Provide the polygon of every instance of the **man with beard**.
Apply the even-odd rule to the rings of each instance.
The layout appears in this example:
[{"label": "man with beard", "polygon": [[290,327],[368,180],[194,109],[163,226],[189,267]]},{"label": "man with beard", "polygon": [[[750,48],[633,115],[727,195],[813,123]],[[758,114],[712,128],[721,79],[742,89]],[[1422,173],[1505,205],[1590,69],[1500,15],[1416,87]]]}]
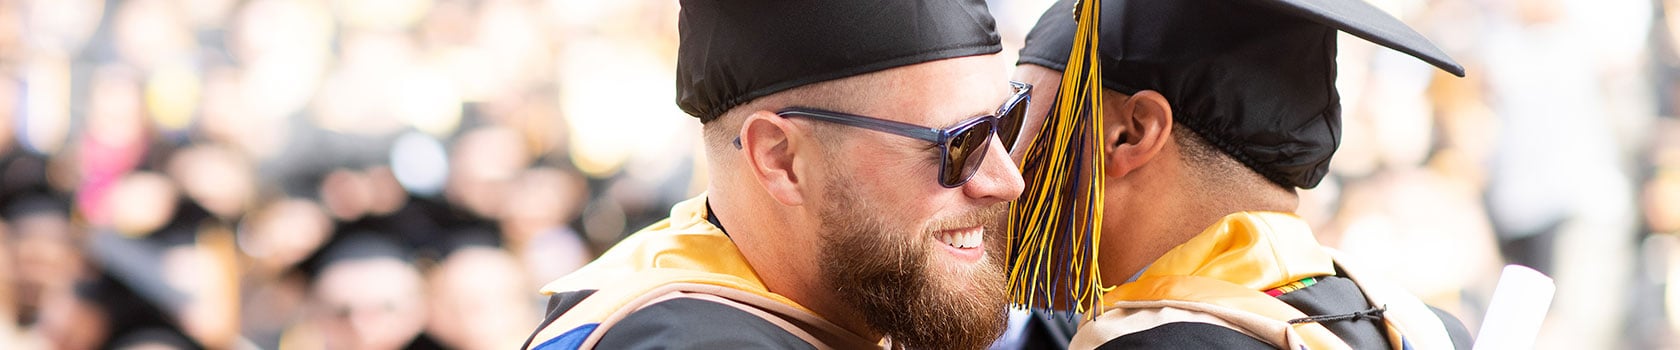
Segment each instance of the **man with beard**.
[{"label": "man with beard", "polygon": [[1002,332],[1005,311],[1001,263],[988,236],[999,232],[989,226],[1021,191],[1020,175],[1007,155],[1016,131],[1031,87],[1008,83],[995,54],[1001,49],[992,18],[981,0],[863,2],[762,0],[713,1],[682,1],[677,76],[678,106],[702,122],[710,180],[707,194],[676,204],[669,218],[630,236],[580,270],[548,284],[542,291],[552,295],[547,316],[525,346],[538,349],[749,348],[981,348]]},{"label": "man with beard", "polygon": [[[1016,77],[1038,86],[1039,98],[1090,98],[1088,104],[1062,103],[1029,111],[1020,145],[1014,149],[1029,187],[1011,211],[1011,294],[1019,304],[1082,312],[1086,318],[1069,345],[1074,348],[1294,349],[1469,348],[1469,335],[1455,318],[1348,266],[1347,261],[1318,245],[1307,223],[1292,213],[1298,204],[1296,188],[1313,188],[1323,179],[1340,136],[1339,98],[1335,87],[1337,31],[1343,31],[1421,59],[1460,77],[1463,69],[1404,23],[1361,1],[1285,0],[1179,0],[1173,1],[1087,0],[1075,15],[1076,0],[1062,0],[1050,8],[1027,37]],[[1088,203],[1081,215],[1033,215],[1036,203]],[[1047,216],[1091,221],[1089,231],[1059,230],[1042,224]],[[1091,165],[1051,171],[1058,160]],[[1096,188],[1092,191],[1058,189],[1044,184]],[[1087,136],[1089,148],[1069,148]]]}]

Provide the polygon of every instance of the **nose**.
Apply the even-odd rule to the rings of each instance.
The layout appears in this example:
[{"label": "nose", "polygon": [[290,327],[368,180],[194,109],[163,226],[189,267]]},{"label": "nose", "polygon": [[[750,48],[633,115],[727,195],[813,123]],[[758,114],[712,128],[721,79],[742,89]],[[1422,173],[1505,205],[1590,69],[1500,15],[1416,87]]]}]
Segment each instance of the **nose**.
[{"label": "nose", "polygon": [[1020,171],[995,134],[990,139],[991,144],[987,147],[980,164],[975,174],[967,183],[962,186],[964,194],[971,198],[984,200],[988,204],[998,202],[1005,202],[1014,200],[1023,192],[1024,184]]}]

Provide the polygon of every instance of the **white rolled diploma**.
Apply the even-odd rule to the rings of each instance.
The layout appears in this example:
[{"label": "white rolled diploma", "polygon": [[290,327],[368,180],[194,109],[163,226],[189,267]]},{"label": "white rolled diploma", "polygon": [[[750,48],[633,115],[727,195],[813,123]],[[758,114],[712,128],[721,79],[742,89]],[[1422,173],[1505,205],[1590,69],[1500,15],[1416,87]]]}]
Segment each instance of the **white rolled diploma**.
[{"label": "white rolled diploma", "polygon": [[1551,304],[1556,288],[1552,279],[1541,273],[1528,267],[1516,265],[1506,265],[1497,284],[1481,327],[1472,349],[1481,350],[1504,349],[1533,349],[1536,338]]}]

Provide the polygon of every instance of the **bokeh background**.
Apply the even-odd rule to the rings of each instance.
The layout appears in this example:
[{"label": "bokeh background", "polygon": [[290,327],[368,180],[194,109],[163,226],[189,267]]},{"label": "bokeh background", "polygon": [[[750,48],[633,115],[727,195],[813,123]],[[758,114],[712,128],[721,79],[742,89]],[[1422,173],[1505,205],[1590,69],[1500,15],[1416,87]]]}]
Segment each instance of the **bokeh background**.
[{"label": "bokeh background", "polygon": [[[0,345],[0,349],[371,349],[416,348],[506,349],[518,346],[541,317],[540,285],[581,265],[626,234],[662,218],[670,204],[698,193],[706,181],[699,157],[699,124],[673,107],[676,0],[0,0]],[[1680,348],[1680,266],[1680,0],[1375,0],[1376,4],[1423,31],[1468,68],[1469,78],[1456,79],[1400,54],[1343,35],[1339,61],[1346,130],[1330,176],[1320,188],[1303,192],[1302,214],[1314,223],[1321,239],[1477,328],[1502,263],[1531,265],[1557,278],[1560,288],[1538,346],[1547,349]],[[992,0],[1010,59],[1047,0]]]}]

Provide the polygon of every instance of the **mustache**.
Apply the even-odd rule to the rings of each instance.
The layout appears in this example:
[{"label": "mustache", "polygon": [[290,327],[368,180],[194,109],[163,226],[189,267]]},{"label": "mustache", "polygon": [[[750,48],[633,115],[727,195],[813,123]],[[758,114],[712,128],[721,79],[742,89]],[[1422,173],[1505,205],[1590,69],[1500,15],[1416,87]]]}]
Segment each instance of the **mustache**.
[{"label": "mustache", "polygon": [[1008,213],[1009,204],[1005,202],[995,204],[966,212],[949,218],[936,221],[930,226],[930,232],[936,232],[981,226],[990,231],[1001,227],[1000,220],[1005,218]]}]

